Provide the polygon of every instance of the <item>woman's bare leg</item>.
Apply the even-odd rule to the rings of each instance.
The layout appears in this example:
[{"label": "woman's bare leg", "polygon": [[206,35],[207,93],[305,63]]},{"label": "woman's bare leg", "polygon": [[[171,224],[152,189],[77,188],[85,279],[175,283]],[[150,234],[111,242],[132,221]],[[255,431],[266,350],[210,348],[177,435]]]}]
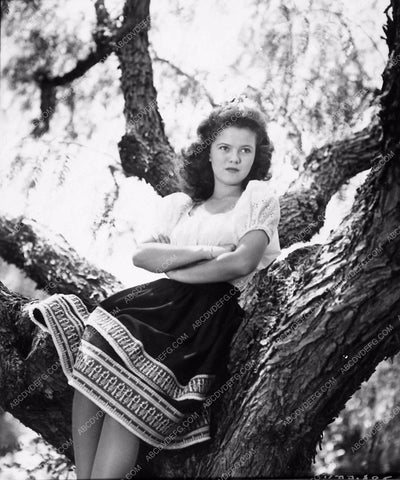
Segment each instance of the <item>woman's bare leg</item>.
[{"label": "woman's bare leg", "polygon": [[122,478],[130,472],[135,467],[138,455],[140,439],[129,431],[119,422],[107,414],[105,414],[101,434],[91,475],[91,479],[118,479]]},{"label": "woman's bare leg", "polygon": [[101,430],[105,415],[104,411],[79,391],[75,390],[73,399],[72,414],[72,433],[76,470],[78,480],[85,479],[90,479],[92,468],[96,453],[97,447],[101,432]]}]

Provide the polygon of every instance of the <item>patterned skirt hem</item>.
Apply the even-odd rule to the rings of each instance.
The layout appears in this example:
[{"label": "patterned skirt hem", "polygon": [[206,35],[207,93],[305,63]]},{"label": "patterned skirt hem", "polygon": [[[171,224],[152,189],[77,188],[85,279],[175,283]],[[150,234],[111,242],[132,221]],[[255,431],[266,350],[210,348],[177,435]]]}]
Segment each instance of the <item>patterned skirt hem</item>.
[{"label": "patterned skirt hem", "polygon": [[117,409],[112,407],[110,403],[105,400],[101,394],[97,394],[89,389],[86,384],[73,377],[68,380],[68,384],[90,399],[95,404],[120,423],[131,432],[142,440],[154,447],[161,449],[172,450],[183,448],[212,439],[208,431],[207,427],[204,432],[199,431],[197,435],[189,439],[167,443],[171,437],[167,437],[158,442],[155,440],[144,431],[139,430],[132,425]]},{"label": "patterned skirt hem", "polygon": [[180,401],[189,399],[200,400],[205,400],[210,386],[215,379],[215,375],[199,375],[192,377],[187,385],[182,385],[171,370],[156,359],[147,354],[143,344],[136,338],[112,315],[101,307],[99,305],[91,314],[89,319],[87,320],[86,325],[93,327],[113,348],[135,374],[151,385],[157,390],[175,400]]},{"label": "patterned skirt hem", "polygon": [[[45,301],[28,303],[24,308],[32,321],[51,336],[59,357],[61,366],[70,386],[74,387],[134,434],[152,446],[167,449],[178,449],[211,439],[209,431],[209,411],[201,405],[198,411],[190,414],[184,414],[168,403],[154,387],[151,382],[127,369],[107,355],[97,347],[84,339],[87,334],[86,326],[90,324],[89,313],[79,298],[74,295],[54,294]],[[184,433],[187,426],[188,430]]]}]

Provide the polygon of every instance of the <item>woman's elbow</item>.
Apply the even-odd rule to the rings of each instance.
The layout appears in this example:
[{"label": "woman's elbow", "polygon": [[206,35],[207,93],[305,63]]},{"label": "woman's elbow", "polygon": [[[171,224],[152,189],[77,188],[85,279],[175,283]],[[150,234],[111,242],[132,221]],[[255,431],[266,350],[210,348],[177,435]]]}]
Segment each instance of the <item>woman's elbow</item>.
[{"label": "woman's elbow", "polygon": [[241,259],[238,266],[239,272],[239,274],[243,276],[247,275],[251,273],[257,268],[258,262],[256,263],[255,259],[252,257],[249,258],[247,257]]},{"label": "woman's elbow", "polygon": [[132,254],[132,262],[134,266],[140,267],[142,266],[143,252],[141,245],[137,245]]},{"label": "woman's elbow", "polygon": [[156,273],[161,273],[157,269],[155,265],[154,259],[154,255],[147,251],[145,246],[138,245],[135,249],[132,254],[132,262],[134,266],[144,269],[148,271]]},{"label": "woman's elbow", "polygon": [[234,266],[234,271],[233,273],[237,276],[242,276],[246,275],[252,271],[250,268],[252,266],[246,260],[242,259],[238,259]]}]

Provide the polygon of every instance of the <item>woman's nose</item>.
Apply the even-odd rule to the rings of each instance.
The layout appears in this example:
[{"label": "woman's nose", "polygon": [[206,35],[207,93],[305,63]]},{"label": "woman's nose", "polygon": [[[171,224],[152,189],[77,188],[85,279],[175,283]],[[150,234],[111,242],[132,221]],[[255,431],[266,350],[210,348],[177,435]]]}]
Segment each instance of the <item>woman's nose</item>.
[{"label": "woman's nose", "polygon": [[239,150],[235,151],[236,150],[232,150],[232,160],[235,160],[240,162],[241,159],[240,156]]}]

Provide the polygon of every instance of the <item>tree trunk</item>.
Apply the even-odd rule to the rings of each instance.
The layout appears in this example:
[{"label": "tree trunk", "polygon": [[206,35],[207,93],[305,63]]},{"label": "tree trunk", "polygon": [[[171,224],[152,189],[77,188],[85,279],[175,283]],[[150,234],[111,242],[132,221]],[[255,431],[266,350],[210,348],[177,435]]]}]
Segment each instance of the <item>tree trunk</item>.
[{"label": "tree trunk", "polygon": [[[382,102],[382,164],[376,166],[358,192],[351,212],[323,246],[299,250],[256,277],[258,281],[246,295],[257,299],[255,309],[247,315],[232,344],[230,371],[237,374],[212,404],[212,441],[175,451],[161,451],[150,463],[145,460],[146,449],[141,450],[139,460],[144,473],[166,476],[236,476],[291,477],[309,474],[311,462],[324,429],[338,414],[363,381],[368,379],[380,361],[399,352],[400,316],[400,175],[399,154],[400,126],[397,121],[400,107],[399,66],[390,61],[383,75]],[[27,318],[21,318],[20,309],[27,299],[8,291],[0,284],[0,361],[3,368],[0,375],[1,405],[56,446],[70,440],[70,401],[72,393],[59,370],[38,385],[37,378],[58,359],[48,336],[40,335]],[[387,37],[391,59],[400,56],[400,6],[392,0],[393,22],[389,19]],[[36,387],[21,404],[15,405],[15,398],[36,382]],[[282,218],[282,229],[285,236],[287,219]],[[287,244],[295,242],[286,232]],[[32,245],[32,238],[25,238],[25,244]],[[331,166],[321,159],[325,169]],[[29,259],[23,258],[24,269]]]},{"label": "tree trunk", "polygon": [[[72,389],[68,386],[50,336],[43,334],[38,327],[21,317],[20,308],[30,299],[11,292],[0,282],[0,404],[23,423],[37,432],[50,443],[73,459],[71,428]],[[3,258],[20,268],[45,291],[50,295],[57,293],[74,293],[80,296],[90,312],[103,299],[124,287],[113,275],[98,268],[79,256],[58,233],[52,235],[35,221],[5,219],[0,217],[0,250]]]},{"label": "tree trunk", "polygon": [[[72,392],[66,382],[66,378],[62,372],[58,358],[50,336],[45,336],[32,324],[21,318],[20,309],[29,300],[20,295],[10,292],[0,281],[0,363],[1,367],[0,382],[0,402],[3,407],[22,422],[41,435],[58,449],[71,438],[71,424]],[[72,459],[72,450],[71,446],[65,453]]]},{"label": "tree trunk", "polygon": [[126,132],[118,145],[123,169],[128,176],[134,175],[140,178],[144,178],[160,193],[167,194],[177,190],[177,179],[174,169],[174,152],[165,135],[163,122],[157,107],[157,93],[153,83],[153,73],[151,60],[148,49],[148,36],[147,31],[150,25],[149,6],[150,0],[126,0],[124,7],[124,25],[134,25],[133,29],[122,41],[122,46],[116,52],[120,62],[121,70],[121,85],[125,102],[124,113],[126,120]]},{"label": "tree trunk", "polygon": [[97,23],[93,35],[96,46],[84,59],[78,60],[74,68],[62,75],[54,76],[47,70],[41,69],[35,73],[34,78],[40,90],[41,104],[41,116],[34,120],[33,136],[39,137],[50,129],[50,121],[56,106],[56,87],[67,85],[84,74],[97,63],[105,61],[113,51],[119,59],[121,72],[121,87],[124,97],[124,113],[126,120],[126,132],[118,144],[122,168],[127,176],[136,176],[144,179],[163,195],[177,191],[177,179],[174,160],[174,152],[165,134],[163,121],[159,113],[157,103],[157,93],[153,83],[153,71],[149,51],[148,30],[150,26],[149,6],[150,0],[126,0],[123,10],[123,25],[118,29],[111,21],[103,0],[96,0],[95,5]]},{"label": "tree trunk", "polygon": [[[311,152],[306,159],[304,169],[300,174],[300,178],[292,183],[281,199],[280,243],[285,248],[299,241],[307,241],[323,226],[325,209],[332,196],[354,175],[374,166],[380,158],[380,143],[381,131],[380,122],[374,121],[370,126],[334,144],[329,143]],[[116,290],[120,285],[113,276],[90,265],[71,248],[62,236],[53,234],[53,242],[46,241],[48,230],[32,219],[0,217],[0,249],[2,258],[20,268],[42,288],[51,293],[61,292],[82,295],[88,299],[92,293],[93,289],[107,287],[100,295],[104,295],[111,289]],[[27,242],[33,248],[28,252],[26,248]],[[74,282],[71,282],[69,272],[73,272]],[[76,284],[78,275],[82,279]],[[151,184],[151,179],[145,177]],[[303,250],[299,248],[298,255]],[[59,260],[60,254],[64,260]],[[88,277],[91,282],[85,282]]]}]

